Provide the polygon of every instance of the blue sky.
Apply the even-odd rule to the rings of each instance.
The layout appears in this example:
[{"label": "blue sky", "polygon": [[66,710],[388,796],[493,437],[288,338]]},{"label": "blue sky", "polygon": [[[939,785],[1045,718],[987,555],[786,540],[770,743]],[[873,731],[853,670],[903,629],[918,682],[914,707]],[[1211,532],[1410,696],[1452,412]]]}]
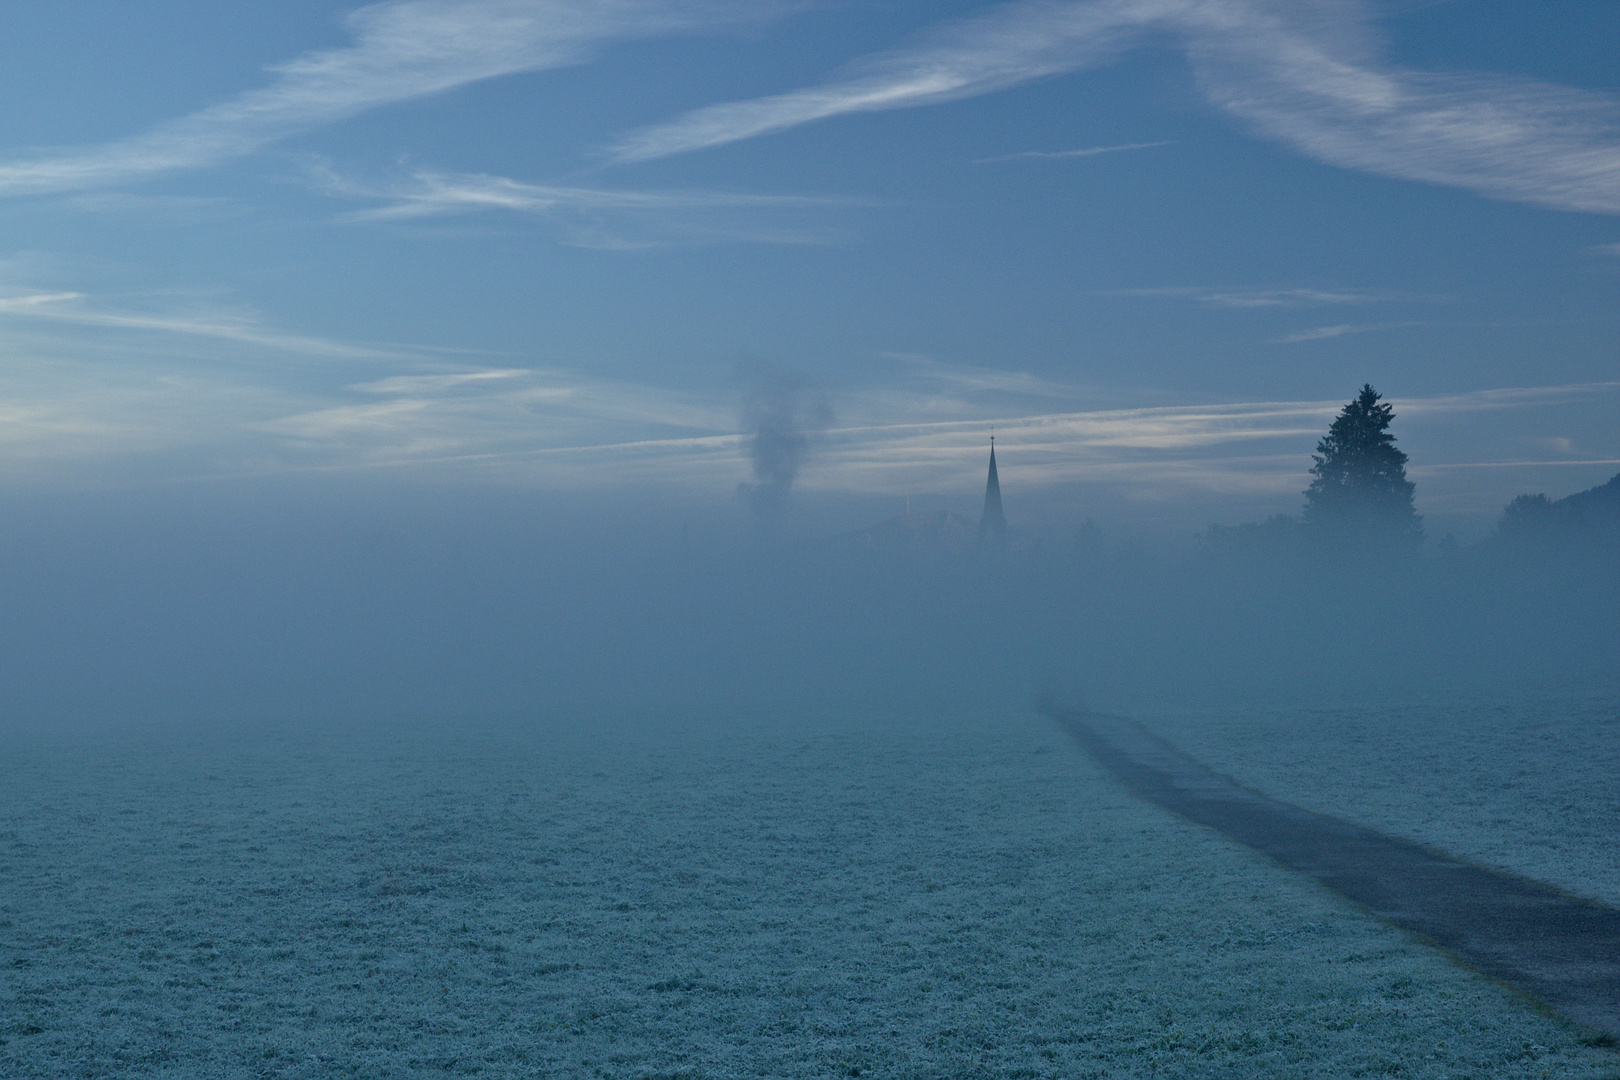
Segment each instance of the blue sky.
[{"label": "blue sky", "polygon": [[611,492],[648,487],[723,502],[750,473],[737,402],[760,368],[792,370],[826,412],[799,487],[821,496],[975,504],[990,427],[997,429],[1011,516],[1111,514],[1233,521],[1297,507],[1314,438],[1364,380],[1390,395],[1430,525],[1478,531],[1515,492],[1566,493],[1606,479],[1620,462],[1620,7],[1607,3],[1100,0],[993,3],[498,0],[373,3],[9,5],[0,15],[5,50],[0,145],[0,484],[35,490],[344,474]]}]

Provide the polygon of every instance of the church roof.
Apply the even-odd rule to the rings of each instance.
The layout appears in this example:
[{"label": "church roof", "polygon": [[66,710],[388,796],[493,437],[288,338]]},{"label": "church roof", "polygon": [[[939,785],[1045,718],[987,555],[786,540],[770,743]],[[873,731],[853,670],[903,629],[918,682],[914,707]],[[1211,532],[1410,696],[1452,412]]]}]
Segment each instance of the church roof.
[{"label": "church roof", "polygon": [[993,438],[992,441],[983,510],[979,530],[981,540],[988,533],[998,538],[1005,534],[1006,524],[1002,503]]}]

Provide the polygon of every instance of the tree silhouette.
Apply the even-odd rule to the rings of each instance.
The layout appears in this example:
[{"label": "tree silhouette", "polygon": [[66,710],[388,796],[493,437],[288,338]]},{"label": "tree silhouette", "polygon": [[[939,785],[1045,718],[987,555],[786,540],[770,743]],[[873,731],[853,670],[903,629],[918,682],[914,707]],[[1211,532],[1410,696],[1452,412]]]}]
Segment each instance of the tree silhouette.
[{"label": "tree silhouette", "polygon": [[1380,403],[1380,396],[1368,383],[1355,400],[1346,405],[1319,442],[1311,471],[1314,478],[1305,493],[1306,503],[1302,516],[1305,526],[1320,536],[1346,539],[1383,540],[1415,545],[1421,538],[1421,521],[1413,506],[1414,485],[1405,476],[1406,454],[1395,447],[1395,438],[1387,431],[1394,415],[1391,405]]},{"label": "tree silhouette", "polygon": [[1547,528],[1556,519],[1557,513],[1551,500],[1544,494],[1524,494],[1516,497],[1505,507],[1498,526],[1498,532],[1504,536],[1516,536]]}]

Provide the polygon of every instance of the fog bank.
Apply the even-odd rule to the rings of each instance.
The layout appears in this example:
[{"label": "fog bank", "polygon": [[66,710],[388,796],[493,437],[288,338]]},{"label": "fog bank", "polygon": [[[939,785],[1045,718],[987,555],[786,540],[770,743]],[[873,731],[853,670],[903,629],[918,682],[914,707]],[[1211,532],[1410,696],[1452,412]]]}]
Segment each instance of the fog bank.
[{"label": "fog bank", "polygon": [[1158,549],[1104,529],[1027,535],[999,559],[951,543],[882,550],[823,536],[789,538],[761,527],[740,499],[703,506],[658,497],[588,498],[494,488],[450,488],[332,482],[8,498],[0,540],[0,708],[11,723],[390,719],[535,718],[578,710],[674,716],[695,710],[1028,701],[1043,686],[1119,709],[1150,697],[1356,695],[1617,682],[1620,576],[1609,545],[1481,545],[1405,557],[1325,553],[1255,544]]}]

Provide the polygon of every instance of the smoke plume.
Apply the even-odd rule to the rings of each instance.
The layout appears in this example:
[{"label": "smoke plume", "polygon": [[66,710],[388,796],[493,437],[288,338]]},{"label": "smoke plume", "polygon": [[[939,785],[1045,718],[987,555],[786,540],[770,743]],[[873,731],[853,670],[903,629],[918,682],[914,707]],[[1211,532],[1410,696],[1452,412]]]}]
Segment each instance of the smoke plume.
[{"label": "smoke plume", "polygon": [[791,372],[773,368],[758,368],[750,372],[750,384],[744,394],[742,404],[742,426],[749,436],[748,445],[755,482],[738,484],[738,493],[762,521],[773,521],[785,507],[793,485],[812,449],[814,433],[824,429],[832,420],[831,407],[822,395],[809,393],[803,378]]}]

